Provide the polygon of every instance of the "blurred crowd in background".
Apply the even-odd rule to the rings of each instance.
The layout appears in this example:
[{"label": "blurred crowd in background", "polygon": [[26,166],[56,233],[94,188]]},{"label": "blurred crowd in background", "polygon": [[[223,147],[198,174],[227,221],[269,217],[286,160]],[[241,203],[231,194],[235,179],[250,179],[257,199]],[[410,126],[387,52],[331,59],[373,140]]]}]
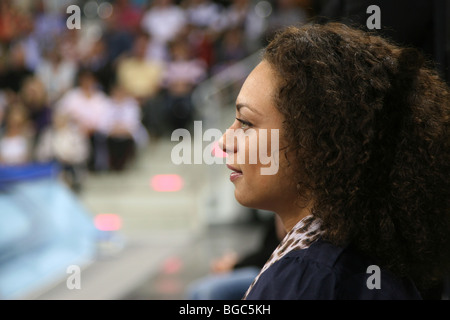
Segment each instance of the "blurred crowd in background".
[{"label": "blurred crowd in background", "polygon": [[[140,148],[146,146],[155,138],[166,136],[176,128],[189,127],[196,116],[191,96],[198,84],[262,48],[276,31],[288,25],[301,25],[313,17],[323,17],[344,21],[348,17],[364,26],[367,18],[366,7],[373,2],[382,6],[383,31],[398,41],[421,48],[444,67],[446,59],[450,60],[450,45],[445,30],[450,29],[444,9],[439,8],[440,1],[407,1],[331,0],[139,0],[0,0],[0,165],[18,165],[35,162],[56,161],[60,163],[70,184],[78,189],[81,170],[85,169],[96,172],[126,169]],[[76,18],[80,19],[79,28],[72,28]],[[75,5],[81,16],[69,8]]]},{"label": "blurred crowd in background", "polygon": [[[0,0],[0,165],[19,165],[36,162],[58,161],[66,174],[65,178],[74,189],[79,188],[83,169],[98,172],[125,169],[141,146],[145,147],[153,137],[160,137],[177,128],[188,127],[196,113],[190,96],[199,83],[261,48],[270,33],[286,25],[303,23],[308,19],[307,1],[286,0],[266,1],[237,0],[229,1],[195,0],[112,0],[108,1],[58,0]],[[81,17],[80,28],[72,28],[70,21]],[[66,9],[75,4],[80,10],[80,17],[75,12]]]}]

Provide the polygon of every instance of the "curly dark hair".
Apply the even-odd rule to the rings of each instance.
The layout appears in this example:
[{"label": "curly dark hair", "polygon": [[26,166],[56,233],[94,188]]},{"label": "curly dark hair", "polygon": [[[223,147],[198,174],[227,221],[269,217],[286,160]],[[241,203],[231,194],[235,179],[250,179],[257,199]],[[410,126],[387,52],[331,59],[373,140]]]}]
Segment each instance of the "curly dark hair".
[{"label": "curly dark hair", "polygon": [[363,254],[373,257],[383,266],[400,276],[410,277],[422,288],[450,272],[449,150],[450,90],[419,52],[412,48],[401,48],[375,35],[337,23],[290,27],[278,33],[267,46],[263,57],[277,73],[279,86],[275,99],[277,107],[284,116],[284,130],[289,147],[286,151],[296,155],[296,167],[299,196],[313,198],[313,214],[322,219],[325,239],[337,245],[352,245]]}]

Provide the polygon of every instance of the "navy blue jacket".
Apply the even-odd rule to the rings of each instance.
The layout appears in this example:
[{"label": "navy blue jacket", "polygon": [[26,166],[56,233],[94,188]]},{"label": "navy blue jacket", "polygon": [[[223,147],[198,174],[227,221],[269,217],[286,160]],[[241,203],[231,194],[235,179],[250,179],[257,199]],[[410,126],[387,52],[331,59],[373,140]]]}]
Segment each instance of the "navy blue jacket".
[{"label": "navy blue jacket", "polygon": [[[375,273],[367,268],[376,264],[356,253],[348,247],[344,248],[338,247],[319,239],[312,244],[309,248],[301,250],[293,250],[269,267],[261,276],[248,295],[246,300],[296,300],[300,299],[311,300],[337,300],[341,299],[352,300],[363,300],[374,299],[385,300],[398,299],[402,300],[421,299],[420,294],[412,282],[406,279],[400,279],[385,269],[380,269],[380,289],[375,288],[369,289],[366,281]],[[370,278],[369,283],[373,283]]]}]

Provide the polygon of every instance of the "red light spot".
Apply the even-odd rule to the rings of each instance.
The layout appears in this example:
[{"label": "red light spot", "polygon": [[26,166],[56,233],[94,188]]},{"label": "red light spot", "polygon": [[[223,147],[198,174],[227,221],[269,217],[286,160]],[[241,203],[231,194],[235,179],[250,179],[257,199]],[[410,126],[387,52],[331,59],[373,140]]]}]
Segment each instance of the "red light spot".
[{"label": "red light spot", "polygon": [[157,175],[152,178],[151,183],[152,188],[156,191],[161,192],[173,192],[181,190],[183,186],[183,180],[179,175],[173,174],[169,174],[167,175]]},{"label": "red light spot", "polygon": [[227,153],[222,150],[219,145],[219,141],[217,141],[213,144],[212,149],[212,154],[214,157],[223,158],[227,157]]},{"label": "red light spot", "polygon": [[182,262],[178,257],[170,257],[165,260],[163,264],[163,272],[166,274],[171,274],[178,273],[182,268],[183,263]]},{"label": "red light spot", "polygon": [[120,217],[116,214],[99,214],[95,216],[94,220],[94,224],[96,228],[102,231],[116,231],[120,229],[122,225],[122,221]]}]

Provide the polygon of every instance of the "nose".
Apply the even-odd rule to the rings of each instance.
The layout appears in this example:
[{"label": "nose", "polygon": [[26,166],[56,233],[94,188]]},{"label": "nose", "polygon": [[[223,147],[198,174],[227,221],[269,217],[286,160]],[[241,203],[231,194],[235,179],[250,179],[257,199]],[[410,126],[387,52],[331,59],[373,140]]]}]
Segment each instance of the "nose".
[{"label": "nose", "polygon": [[235,135],[231,134],[232,133],[232,129],[227,129],[226,131],[219,140],[219,146],[223,152],[224,152],[228,155],[237,152],[237,144],[235,140]]}]

